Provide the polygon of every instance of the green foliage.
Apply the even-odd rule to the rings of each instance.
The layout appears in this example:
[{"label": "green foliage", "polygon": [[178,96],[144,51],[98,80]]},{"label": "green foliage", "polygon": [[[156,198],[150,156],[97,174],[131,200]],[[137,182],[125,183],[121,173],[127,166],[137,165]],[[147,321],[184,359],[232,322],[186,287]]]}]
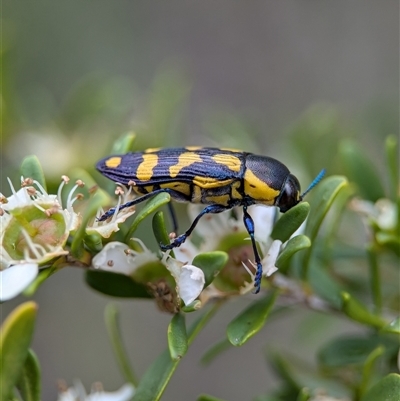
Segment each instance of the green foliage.
[{"label": "green foliage", "polygon": [[[305,401],[314,399],[320,390],[330,396],[356,401],[395,400],[400,390],[400,376],[394,373],[399,344],[400,326],[397,291],[392,289],[399,277],[400,237],[398,142],[394,136],[387,137],[384,147],[387,172],[382,173],[355,139],[344,138],[345,130],[334,108],[319,106],[308,112],[291,130],[290,140],[305,173],[314,176],[316,171],[326,166],[329,175],[300,203],[271,223],[269,237],[260,239],[258,246],[266,264],[273,240],[283,244],[273,263],[279,270],[262,280],[262,294],[252,296],[254,268],[248,261],[252,255],[247,233],[240,230],[235,213],[209,217],[210,230],[200,230],[178,250],[162,253],[158,246],[147,248],[149,237],[154,237],[156,244],[168,244],[171,237],[162,210],[171,200],[168,194],[159,194],[127,215],[117,215],[117,222],[98,222],[96,218],[102,209],[117,203],[112,196],[114,186],[106,183],[102,191],[91,172],[79,167],[71,170],[72,181],[83,180],[87,187],[79,189],[84,200],[71,201],[76,194],[58,194],[66,222],[68,240],[61,252],[39,263],[40,273],[23,294],[30,297],[54,274],[68,265],[85,267],[84,278],[89,288],[107,296],[136,302],[136,298],[153,302],[163,311],[171,314],[171,321],[165,330],[168,347],[147,369],[141,378],[136,377],[122,338],[118,309],[111,305],[105,311],[106,326],[118,366],[124,379],[137,387],[133,401],[159,401],[181,360],[187,358],[190,345],[223,304],[236,298],[237,316],[227,324],[225,337],[205,352],[202,362],[207,365],[235,346],[243,346],[270,321],[272,314],[282,319],[286,317],[276,311],[319,311],[314,323],[303,321],[308,335],[296,333],[296,341],[282,351],[269,342],[268,362],[279,379],[278,388],[256,398],[260,401]],[[18,306],[3,323],[1,341],[1,366],[2,400],[8,400],[16,389],[24,401],[40,400],[40,364],[30,347],[36,314],[36,304],[29,302]],[[110,154],[117,154],[141,148],[179,142],[182,105],[187,97],[190,85],[169,69],[156,80],[148,102],[149,122],[133,132],[129,129],[110,148]],[[104,82],[100,86],[96,77],[75,87],[58,116],[58,124],[68,131],[87,125],[107,109],[111,118],[121,116],[126,108],[118,106],[113,112],[109,99],[122,82]],[[46,182],[45,174],[37,156],[28,156],[22,163],[21,174],[36,180],[52,194],[54,183]],[[291,354],[291,348],[298,350],[310,335],[316,367],[312,367]],[[338,335],[318,326],[322,315],[330,324],[351,325],[358,330]],[[235,117],[224,124],[237,132],[245,128],[249,136],[247,125]],[[215,123],[210,129],[217,135],[227,137],[223,127]],[[125,245],[114,254],[105,249],[111,242]],[[195,284],[202,288],[192,297],[185,298],[185,290],[191,291]],[[94,269],[93,260],[103,254],[102,267]],[[197,400],[208,401],[221,400],[202,393]],[[251,298],[252,302],[243,308],[242,298]],[[255,221],[256,227],[269,224],[264,221]],[[0,244],[4,249],[12,249],[13,244]],[[320,342],[312,343],[313,335],[319,336]],[[217,234],[220,224],[226,232]],[[132,197],[126,190],[122,197]]]}]

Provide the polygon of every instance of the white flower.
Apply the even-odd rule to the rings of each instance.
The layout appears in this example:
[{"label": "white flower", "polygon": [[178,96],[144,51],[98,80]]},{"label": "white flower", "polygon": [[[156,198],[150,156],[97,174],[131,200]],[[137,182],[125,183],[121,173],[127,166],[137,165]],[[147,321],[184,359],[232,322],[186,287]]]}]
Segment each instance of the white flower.
[{"label": "white flower", "polygon": [[358,199],[353,199],[350,205],[350,208],[365,218],[374,221],[378,225],[380,229],[386,231],[395,230],[397,222],[397,208],[395,204],[391,200],[384,198],[378,200],[375,204],[369,201]]},{"label": "white flower", "polygon": [[142,249],[142,252],[138,252],[131,249],[125,244],[120,242],[114,241],[107,244],[104,247],[98,254],[93,257],[92,264],[96,269],[106,270],[127,275],[132,275],[137,268],[150,263],[159,261],[158,257],[145,246],[141,240],[137,239],[131,239],[138,243]]},{"label": "white flower", "polygon": [[111,217],[104,221],[99,221],[99,218],[104,214],[104,210],[102,208],[98,211],[95,219],[91,226],[86,227],[86,234],[92,234],[97,232],[99,234],[104,238],[109,238],[113,232],[119,231],[118,225],[124,222],[128,218],[135,213],[135,206],[128,207],[121,210],[119,210],[120,205],[125,203],[133,199],[134,195],[132,192],[132,187],[127,188],[119,183],[116,190],[116,194],[119,195],[118,200],[117,206],[115,208],[116,212]]},{"label": "white flower", "polygon": [[175,279],[177,288],[176,289],[179,296],[183,301],[187,305],[191,304],[201,293],[205,284],[205,279],[204,272],[199,268],[193,265],[183,263],[169,256],[169,252],[166,252],[163,257],[162,261]]},{"label": "white flower", "polygon": [[125,384],[118,390],[114,392],[105,392],[100,384],[94,385],[90,393],[91,394],[87,394],[84,387],[80,381],[75,381],[73,387],[62,389],[59,393],[57,401],[129,401],[133,396],[135,392],[133,385],[129,384]]},{"label": "white flower", "polygon": [[2,204],[0,210],[0,279],[1,289],[0,300],[4,301],[13,298],[26,288],[38,274],[39,265],[46,263],[56,257],[68,254],[64,247],[70,232],[78,227],[80,223],[80,217],[74,211],[72,206],[78,196],[72,198],[74,191],[83,184],[80,182],[72,189],[67,199],[66,207],[62,208],[61,191],[68,179],[64,176],[57,195],[48,194],[38,182],[30,179],[22,179],[22,188],[16,191],[9,179],[12,195],[8,198],[0,194],[0,200]]},{"label": "white flower", "polygon": [[111,271],[131,276],[141,267],[157,262],[162,266],[163,265],[169,270],[175,281],[177,294],[184,302],[187,305],[194,301],[200,294],[205,284],[204,272],[196,266],[185,264],[169,256],[169,252],[165,253],[161,261],[159,259],[156,254],[147,249],[141,240],[135,238],[131,240],[135,242],[141,247],[141,252],[133,250],[123,243],[117,241],[108,243],[92,260],[92,266],[98,269]]}]

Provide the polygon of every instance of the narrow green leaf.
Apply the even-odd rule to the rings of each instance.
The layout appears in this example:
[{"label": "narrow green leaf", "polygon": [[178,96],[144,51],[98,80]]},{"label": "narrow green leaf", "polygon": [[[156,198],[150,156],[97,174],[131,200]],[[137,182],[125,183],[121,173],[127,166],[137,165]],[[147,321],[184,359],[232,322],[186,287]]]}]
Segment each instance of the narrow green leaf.
[{"label": "narrow green leaf", "polygon": [[313,197],[310,204],[311,206],[311,211],[306,228],[306,233],[313,243],[321,224],[325,216],[339,192],[348,186],[348,182],[346,178],[342,176],[330,176],[323,180],[314,190]]},{"label": "narrow green leaf", "polygon": [[136,135],[134,132],[127,132],[119,137],[113,144],[111,152],[111,154],[115,155],[124,154],[132,150],[133,145]]},{"label": "narrow green leaf", "polygon": [[223,399],[214,397],[206,394],[201,394],[197,399],[197,401],[224,401]]},{"label": "narrow green leaf", "polygon": [[400,392],[400,374],[391,373],[383,378],[370,389],[360,401],[398,401]]},{"label": "narrow green leaf", "polygon": [[385,197],[385,194],[382,182],[378,173],[377,169],[354,142],[349,140],[345,140],[340,144],[339,151],[345,171],[350,180],[356,183],[362,197],[376,203],[378,199]]},{"label": "narrow green leaf", "polygon": [[204,365],[208,365],[217,357],[223,352],[232,347],[232,345],[228,340],[226,337],[218,342],[212,345],[203,355],[200,362]]},{"label": "narrow green leaf", "polygon": [[379,316],[373,314],[367,309],[361,303],[355,299],[347,292],[341,292],[342,304],[342,309],[345,314],[350,318],[355,321],[371,326],[378,328],[378,329],[383,327],[388,323]]},{"label": "narrow green leaf", "polygon": [[400,317],[397,317],[397,318],[388,324],[384,326],[381,330],[382,332],[400,335]]},{"label": "narrow green leaf", "polygon": [[32,338],[37,310],[37,305],[33,302],[25,302],[12,311],[3,323],[0,329],[1,334],[0,339],[0,366],[5,368],[0,369],[0,380],[1,386],[0,397],[0,401],[7,401],[11,395],[14,387],[19,379],[28,355],[29,346]]},{"label": "narrow green leaf", "polygon": [[87,270],[85,273],[85,281],[90,287],[106,295],[124,298],[152,298],[145,286],[135,281],[130,277],[126,275],[103,270]]},{"label": "narrow green leaf", "polygon": [[18,382],[17,387],[23,400],[26,401],[41,401],[41,380],[40,367],[38,359],[35,353],[30,349],[29,351]]},{"label": "narrow green leaf", "polygon": [[205,284],[204,288],[211,284],[215,277],[222,269],[228,261],[228,256],[227,252],[217,251],[199,254],[195,257],[192,262],[193,265],[199,268],[204,272],[205,278]]},{"label": "narrow green leaf", "polygon": [[[161,243],[162,244],[166,245],[170,243],[170,239],[167,231],[165,222],[164,213],[161,211],[157,211],[154,215],[153,217],[152,224],[153,231],[156,239],[159,244]],[[172,250],[170,256],[174,257]]]},{"label": "narrow green leaf", "polygon": [[310,204],[306,202],[301,202],[282,215],[279,219],[275,225],[271,234],[271,238],[275,240],[280,240],[285,243],[301,225],[304,222],[308,215],[310,210]]},{"label": "narrow green leaf", "polygon": [[36,181],[46,190],[47,190],[45,178],[43,170],[39,160],[36,155],[26,156],[22,162],[20,172],[21,170],[21,175],[25,178],[31,178]]},{"label": "narrow green leaf", "polygon": [[392,200],[395,201],[398,195],[399,191],[399,155],[398,142],[397,138],[393,135],[386,137],[385,147],[386,149],[386,155],[387,161],[390,180],[390,192]]},{"label": "narrow green leaf", "polygon": [[[179,363],[181,359],[175,360],[171,359],[169,350],[167,349],[156,359],[148,369],[142,378],[134,396],[132,401],[159,401],[164,391]],[[188,344],[190,344],[205,325],[214,315],[219,308],[220,303],[217,303],[208,311],[193,323],[188,332]]]},{"label": "narrow green leaf", "polygon": [[384,346],[379,346],[373,350],[368,356],[364,364],[362,371],[362,379],[358,389],[358,394],[360,395],[365,394],[367,389],[368,385],[371,381],[373,370],[373,368],[375,364],[377,359],[384,354],[385,350]]},{"label": "narrow green leaf", "polygon": [[188,340],[187,336],[186,327],[185,316],[180,313],[176,313],[173,317],[168,327],[168,334],[167,332],[168,340],[168,344],[170,355],[172,360],[178,360],[182,358],[186,354],[188,347]]},{"label": "narrow green leaf", "polygon": [[127,241],[132,237],[137,228],[142,221],[151,214],[155,212],[157,209],[166,204],[170,201],[170,195],[167,193],[160,193],[146,203],[140,211],[135,214],[135,218],[131,225],[131,226],[126,236]]},{"label": "narrow green leaf", "polygon": [[307,222],[305,234],[310,238],[312,245],[305,254],[302,262],[303,268],[302,275],[304,280],[308,278],[308,273],[311,257],[314,247],[314,241],[325,216],[332,205],[333,202],[340,192],[344,190],[348,187],[348,183],[345,177],[339,176],[330,176],[323,180],[316,188],[314,192],[311,204],[311,212]]},{"label": "narrow green leaf", "polygon": [[227,328],[227,333],[228,339],[233,346],[241,346],[259,331],[264,325],[278,295],[278,291],[274,291],[272,294],[254,302],[237,316],[234,320],[230,322]]},{"label": "narrow green leaf", "polygon": [[301,250],[311,247],[311,241],[307,236],[303,235],[298,235],[298,236],[291,238],[287,243],[285,247],[279,256],[276,262],[276,265],[282,273],[282,268],[285,268],[293,255]]},{"label": "narrow green leaf", "polygon": [[123,342],[122,336],[120,331],[119,318],[119,312],[116,306],[112,304],[108,304],[105,309],[105,321],[108,333],[115,356],[120,369],[122,374],[127,382],[131,383],[137,387],[138,381],[130,364],[127,355]]},{"label": "narrow green leaf", "polygon": [[84,250],[84,240],[86,233],[86,228],[90,219],[96,215],[98,209],[107,205],[109,197],[104,191],[99,189],[93,196],[89,201],[86,207],[83,215],[81,224],[73,237],[71,245],[71,254],[75,257],[79,259],[83,254]]}]

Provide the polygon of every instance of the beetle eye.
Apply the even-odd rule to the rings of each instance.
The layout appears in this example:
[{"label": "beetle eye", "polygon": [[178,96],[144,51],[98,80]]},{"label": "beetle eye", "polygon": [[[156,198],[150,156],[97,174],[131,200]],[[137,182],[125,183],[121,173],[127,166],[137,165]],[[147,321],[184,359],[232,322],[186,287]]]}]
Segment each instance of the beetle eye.
[{"label": "beetle eye", "polygon": [[280,211],[283,213],[287,211],[297,204],[301,201],[300,194],[300,186],[299,182],[296,177],[291,174],[289,174],[283,186],[279,195],[276,200],[275,205],[279,207]]}]

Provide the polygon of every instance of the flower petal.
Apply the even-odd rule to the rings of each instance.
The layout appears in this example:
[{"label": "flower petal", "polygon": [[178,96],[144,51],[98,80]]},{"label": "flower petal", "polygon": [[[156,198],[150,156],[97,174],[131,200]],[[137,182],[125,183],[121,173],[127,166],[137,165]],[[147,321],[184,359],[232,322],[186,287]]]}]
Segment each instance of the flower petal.
[{"label": "flower petal", "polygon": [[205,279],[203,271],[199,268],[195,266],[191,265],[184,265],[181,269],[181,273],[179,277],[178,283],[178,292],[180,297],[187,306],[194,301],[200,294],[203,289],[205,283]]},{"label": "flower petal", "polygon": [[255,237],[257,241],[262,242],[266,242],[270,236],[272,231],[277,211],[278,210],[274,207],[262,205],[255,205],[249,208],[249,212],[254,221],[255,231]]},{"label": "flower petal", "polygon": [[135,392],[133,385],[129,384],[125,384],[118,390],[114,392],[105,392],[103,391],[91,393],[90,395],[86,397],[86,401],[129,401],[133,396]]},{"label": "flower petal", "polygon": [[6,270],[0,271],[0,302],[6,301],[15,297],[23,291],[27,286],[33,282],[37,275],[39,270],[38,268],[38,264],[34,263],[24,263],[16,265],[7,268]]},{"label": "flower petal", "polygon": [[274,240],[271,245],[269,249],[267,254],[262,261],[263,269],[263,274],[267,277],[271,275],[276,271],[278,270],[276,266],[275,265],[277,258],[279,254],[282,243],[280,240]]},{"label": "flower petal", "polygon": [[127,254],[126,255],[125,251],[130,248],[125,244],[117,241],[113,241],[108,243],[98,254],[93,257],[92,262],[93,267],[97,269],[106,270],[114,272],[121,273],[129,275],[132,271],[132,267],[129,262]]}]

